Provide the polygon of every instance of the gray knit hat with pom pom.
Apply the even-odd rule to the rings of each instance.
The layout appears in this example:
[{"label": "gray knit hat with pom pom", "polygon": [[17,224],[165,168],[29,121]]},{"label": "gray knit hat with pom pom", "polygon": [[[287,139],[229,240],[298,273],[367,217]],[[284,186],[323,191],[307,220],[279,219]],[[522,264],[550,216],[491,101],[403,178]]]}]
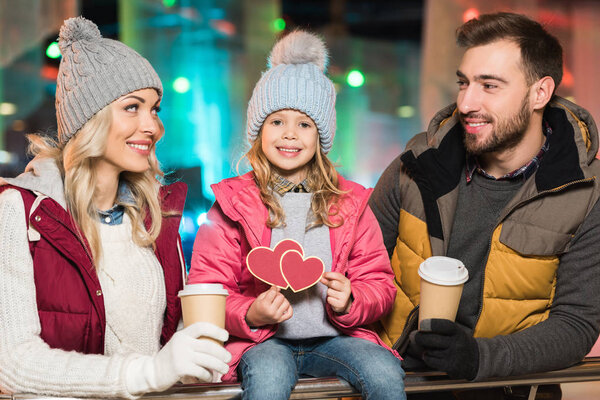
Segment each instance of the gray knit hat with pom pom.
[{"label": "gray knit hat with pom pom", "polygon": [[119,97],[134,91],[147,88],[155,88],[161,97],[163,89],[160,79],[148,61],[132,49],[119,41],[103,38],[94,23],[82,17],[66,19],[60,30],[59,45],[62,54],[57,81],[56,98],[56,107],[59,141],[64,144],[91,118],[99,111]]},{"label": "gray knit hat with pom pom", "polygon": [[269,58],[269,69],[263,73],[255,87],[248,106],[247,115],[247,132],[250,142],[256,140],[263,123],[271,113],[284,109],[292,109],[300,111],[308,115],[316,124],[320,137],[320,145],[324,153],[328,153],[331,149],[336,128],[336,118],[335,105],[336,93],[332,82],[325,74],[328,58],[327,50],[322,40],[313,34],[298,30],[289,34],[276,43]]}]

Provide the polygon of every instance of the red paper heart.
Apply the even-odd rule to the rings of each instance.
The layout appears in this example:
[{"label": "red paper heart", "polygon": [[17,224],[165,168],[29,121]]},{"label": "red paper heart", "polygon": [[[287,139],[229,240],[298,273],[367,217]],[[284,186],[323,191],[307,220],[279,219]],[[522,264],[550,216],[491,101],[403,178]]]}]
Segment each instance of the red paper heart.
[{"label": "red paper heart", "polygon": [[309,257],[304,259],[302,254],[294,250],[287,250],[281,258],[281,273],[286,281],[294,292],[298,292],[306,289],[314,285],[319,281],[325,270],[324,264],[320,258],[316,257]]},{"label": "red paper heart", "polygon": [[270,285],[274,285],[284,289],[288,288],[288,284],[281,272],[280,263],[281,258],[284,253],[291,250],[296,251],[303,255],[303,248],[298,242],[288,239],[284,239],[278,243],[273,250],[268,247],[260,246],[255,248],[250,251],[246,259],[246,263],[249,270],[256,278]]}]

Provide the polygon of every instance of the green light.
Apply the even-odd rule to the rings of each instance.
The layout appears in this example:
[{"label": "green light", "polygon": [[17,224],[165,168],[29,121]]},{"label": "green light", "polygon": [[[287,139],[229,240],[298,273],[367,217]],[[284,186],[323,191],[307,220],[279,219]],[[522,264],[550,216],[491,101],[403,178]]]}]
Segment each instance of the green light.
[{"label": "green light", "polygon": [[361,71],[357,70],[353,70],[349,72],[349,73],[346,80],[349,86],[354,87],[360,87],[364,84],[365,80],[365,78]]},{"label": "green light", "polygon": [[175,79],[173,83],[173,89],[178,93],[186,93],[190,88],[190,83],[188,79],[184,77],[180,77],[176,79]]},{"label": "green light", "polygon": [[176,1],[177,0],[163,0],[163,5],[168,8],[173,7],[175,5]]},{"label": "green light", "polygon": [[272,25],[275,32],[280,32],[286,29],[286,23],[284,19],[282,18],[277,18],[277,19],[273,21]]},{"label": "green light", "polygon": [[47,57],[54,59],[59,58],[61,55],[59,46],[57,42],[53,42],[47,47],[46,52]]},{"label": "green light", "polygon": [[414,107],[409,105],[404,105],[406,106],[400,106],[397,111],[398,116],[401,118],[411,118],[415,116],[416,111]]}]

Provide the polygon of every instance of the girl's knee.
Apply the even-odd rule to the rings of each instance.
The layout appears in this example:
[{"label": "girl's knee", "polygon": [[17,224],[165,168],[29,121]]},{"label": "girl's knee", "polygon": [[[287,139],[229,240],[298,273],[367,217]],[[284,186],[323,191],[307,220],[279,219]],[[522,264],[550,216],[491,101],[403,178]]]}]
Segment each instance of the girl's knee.
[{"label": "girl's knee", "polygon": [[400,379],[402,382],[405,376],[405,372],[402,367],[400,360],[391,353],[387,352],[374,355],[367,370],[371,371],[373,375],[380,375],[386,377],[389,379]]},{"label": "girl's knee", "polygon": [[243,395],[243,399],[260,399],[269,400],[288,399],[298,379],[297,372],[295,366],[281,359],[269,359],[257,357],[249,365],[243,358],[240,364],[239,370],[242,383]]},{"label": "girl's knee", "polygon": [[298,379],[297,369],[291,352],[284,346],[266,342],[256,346],[245,353],[242,357],[238,371],[244,383],[256,382],[258,385],[265,386],[265,388],[282,386],[286,388],[289,386],[293,387]]}]

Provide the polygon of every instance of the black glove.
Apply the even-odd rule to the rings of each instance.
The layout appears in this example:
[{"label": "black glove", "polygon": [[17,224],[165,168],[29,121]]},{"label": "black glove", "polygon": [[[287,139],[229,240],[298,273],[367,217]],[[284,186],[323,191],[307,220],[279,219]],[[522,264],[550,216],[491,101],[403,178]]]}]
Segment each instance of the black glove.
[{"label": "black glove", "polygon": [[415,330],[410,333],[408,342],[406,350],[402,355],[403,359],[402,362],[402,366],[405,371],[418,371],[431,370],[425,363],[422,358],[424,349],[415,343],[414,337],[418,330]]},{"label": "black glove", "polygon": [[424,362],[431,368],[447,372],[450,377],[455,378],[461,378],[471,380],[475,378],[479,367],[479,352],[476,340],[455,323],[449,320],[443,319],[431,319],[421,321],[421,330],[416,333],[414,339],[417,345],[424,350],[422,356]]}]

